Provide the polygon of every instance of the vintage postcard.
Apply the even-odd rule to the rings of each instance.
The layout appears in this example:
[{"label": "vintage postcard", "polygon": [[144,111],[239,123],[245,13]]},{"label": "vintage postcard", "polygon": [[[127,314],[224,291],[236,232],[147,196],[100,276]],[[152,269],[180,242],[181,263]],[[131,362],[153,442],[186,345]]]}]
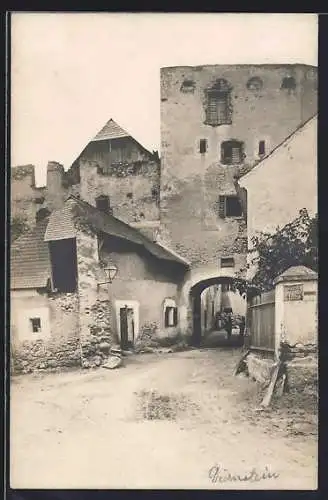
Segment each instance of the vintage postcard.
[{"label": "vintage postcard", "polygon": [[11,117],[10,424],[10,487],[20,489],[105,489],[316,490],[318,483],[317,210],[318,19],[315,14],[271,14],[21,13],[11,13]]}]

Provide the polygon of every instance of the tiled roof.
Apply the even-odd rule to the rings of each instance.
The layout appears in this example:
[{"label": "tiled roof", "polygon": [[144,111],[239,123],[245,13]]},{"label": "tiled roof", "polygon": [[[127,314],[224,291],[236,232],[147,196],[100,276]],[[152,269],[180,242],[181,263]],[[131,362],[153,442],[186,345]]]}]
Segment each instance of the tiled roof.
[{"label": "tiled roof", "polygon": [[92,142],[97,141],[103,140],[120,138],[125,137],[129,137],[130,135],[123,129],[112,119],[110,119],[106,124],[98,133],[92,140]]},{"label": "tiled roof", "polygon": [[148,238],[136,229],[116,218],[112,215],[108,214],[71,195],[67,200],[64,207],[51,215],[46,235],[46,240],[71,238],[75,236],[76,232],[74,228],[73,218],[76,216],[92,227],[97,231],[119,238],[124,239],[145,248],[151,254],[159,259],[176,262],[188,266],[187,262],[182,258],[173,252],[159,244],[155,243]]},{"label": "tiled roof", "polygon": [[75,201],[72,199],[68,199],[62,208],[54,210],[51,214],[49,218],[49,222],[45,232],[44,241],[52,241],[73,238],[76,236],[76,229],[73,222],[73,208],[75,205]]},{"label": "tiled roof", "polygon": [[49,219],[44,219],[36,224],[35,228],[21,236],[12,244],[11,251],[11,289],[42,288],[46,286],[51,274],[50,260],[48,248],[48,244],[44,240],[44,236]]}]

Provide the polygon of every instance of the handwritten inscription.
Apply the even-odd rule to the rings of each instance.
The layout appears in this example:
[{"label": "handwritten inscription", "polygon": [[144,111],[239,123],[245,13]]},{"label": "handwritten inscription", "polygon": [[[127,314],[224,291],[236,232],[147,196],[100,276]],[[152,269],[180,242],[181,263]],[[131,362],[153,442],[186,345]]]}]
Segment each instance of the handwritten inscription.
[{"label": "handwritten inscription", "polygon": [[238,482],[258,482],[263,480],[274,479],[278,478],[279,474],[275,472],[270,472],[269,468],[266,465],[263,470],[258,470],[254,467],[249,471],[243,474],[233,474],[228,470],[219,465],[215,465],[209,469],[209,478],[212,483]]}]

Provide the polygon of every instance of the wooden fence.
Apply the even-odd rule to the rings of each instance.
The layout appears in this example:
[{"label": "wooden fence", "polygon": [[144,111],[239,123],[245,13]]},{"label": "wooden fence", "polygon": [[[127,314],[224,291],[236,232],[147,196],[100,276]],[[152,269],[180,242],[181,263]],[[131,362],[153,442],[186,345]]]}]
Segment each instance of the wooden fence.
[{"label": "wooden fence", "polygon": [[268,351],[273,351],[275,346],[275,290],[271,290],[271,291],[263,293],[248,300],[247,319],[247,323],[249,336],[249,347],[251,348]]}]

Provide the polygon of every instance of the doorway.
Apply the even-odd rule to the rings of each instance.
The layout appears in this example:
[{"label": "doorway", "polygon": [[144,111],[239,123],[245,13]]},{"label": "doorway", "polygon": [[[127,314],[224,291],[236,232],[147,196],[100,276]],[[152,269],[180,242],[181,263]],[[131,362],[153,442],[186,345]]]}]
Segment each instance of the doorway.
[{"label": "doorway", "polygon": [[134,345],[135,337],[135,323],[134,312],[133,308],[126,306],[120,308],[120,322],[121,344],[121,349],[127,349]]}]

